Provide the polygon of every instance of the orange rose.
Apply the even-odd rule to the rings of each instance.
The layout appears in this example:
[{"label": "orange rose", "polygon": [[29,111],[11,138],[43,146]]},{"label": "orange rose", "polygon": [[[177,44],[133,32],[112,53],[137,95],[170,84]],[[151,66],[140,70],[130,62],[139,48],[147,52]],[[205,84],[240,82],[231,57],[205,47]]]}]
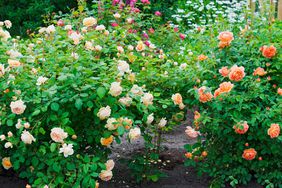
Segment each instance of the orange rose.
[{"label": "orange rose", "polygon": [[279,136],[280,132],[280,128],[279,124],[271,124],[270,128],[268,130],[268,134],[271,138],[275,138]]},{"label": "orange rose", "polygon": [[22,64],[17,60],[8,59],[8,62],[9,66],[13,68],[14,67],[18,67]]},{"label": "orange rose", "polygon": [[259,67],[254,71],[253,75],[256,76],[256,75],[261,76],[263,76],[268,73],[263,69],[264,68]]},{"label": "orange rose", "polygon": [[198,56],[198,60],[201,61],[203,61],[207,59],[208,57],[202,54]]},{"label": "orange rose", "polygon": [[219,73],[224,77],[227,77],[229,73],[228,67],[224,66],[226,67],[221,67],[223,68],[219,69]]},{"label": "orange rose", "polygon": [[242,122],[240,122],[233,126],[234,129],[236,133],[240,134],[244,134],[248,131],[249,127],[246,121]]},{"label": "orange rose", "polygon": [[175,94],[173,94],[171,98],[173,101],[175,105],[179,105],[182,104],[182,98],[181,94],[177,93]]},{"label": "orange rose", "polygon": [[220,84],[220,88],[221,92],[230,92],[232,89],[234,85],[235,84],[233,84],[230,82],[224,82]]},{"label": "orange rose", "polygon": [[215,90],[214,94],[214,98],[215,98],[221,94],[222,93],[220,88],[219,88]]},{"label": "orange rose", "polygon": [[221,42],[226,43],[231,43],[232,40],[234,40],[233,33],[228,31],[225,31],[220,33],[219,34],[218,38]]},{"label": "orange rose", "polygon": [[242,159],[243,158],[247,160],[252,160],[256,157],[257,153],[255,149],[253,148],[248,148],[250,149],[245,149],[242,155]]},{"label": "orange rose", "polygon": [[278,88],[277,93],[280,95],[282,95],[282,89],[280,88]]},{"label": "orange rose", "polygon": [[219,42],[219,43],[218,47],[222,49],[223,48],[230,46],[230,43],[226,42]]},{"label": "orange rose", "polygon": [[2,158],[2,163],[3,167],[7,170],[11,168],[12,166],[12,164],[10,160],[10,157],[6,157]]},{"label": "orange rose", "polygon": [[234,81],[238,81],[242,80],[245,76],[245,74],[244,70],[245,70],[243,66],[239,67],[236,65],[234,65],[231,69],[229,75],[229,79]]},{"label": "orange rose", "polygon": [[191,152],[187,152],[185,155],[186,158],[191,159],[192,159],[192,155],[193,156]]},{"label": "orange rose", "polygon": [[203,151],[201,154],[202,157],[205,157],[209,154],[205,151]]},{"label": "orange rose", "polygon": [[269,46],[264,46],[259,49],[262,51],[262,55],[267,58],[271,58],[275,56],[276,54],[276,49],[272,44],[271,46],[267,47]]},{"label": "orange rose", "polygon": [[194,114],[194,119],[195,121],[199,119],[201,116],[201,114],[197,111],[195,111]]},{"label": "orange rose", "polygon": [[101,138],[101,140],[100,141],[103,146],[108,146],[113,142],[113,138],[115,138],[111,135],[110,137],[106,138]]},{"label": "orange rose", "polygon": [[198,89],[199,97],[199,101],[203,103],[207,102],[211,100],[213,96],[210,91],[209,93],[208,91],[207,93],[206,88],[207,87],[203,86],[202,87]]}]

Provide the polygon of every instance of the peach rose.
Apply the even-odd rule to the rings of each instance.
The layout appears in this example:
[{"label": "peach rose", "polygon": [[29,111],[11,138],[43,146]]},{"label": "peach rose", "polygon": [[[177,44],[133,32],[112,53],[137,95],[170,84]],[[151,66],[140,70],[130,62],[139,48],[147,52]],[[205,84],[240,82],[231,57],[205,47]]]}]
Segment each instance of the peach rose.
[{"label": "peach rose", "polygon": [[116,97],[120,95],[122,93],[122,89],[123,89],[120,84],[120,82],[115,82],[111,83],[110,91],[109,92],[112,96]]},{"label": "peach rose", "polygon": [[111,135],[110,137],[106,138],[101,138],[100,141],[103,146],[108,146],[113,142],[113,138],[115,138]]},{"label": "peach rose", "polygon": [[136,127],[137,128],[130,129],[129,134],[128,135],[130,140],[133,141],[139,139],[141,136],[141,132],[140,128]]},{"label": "peach rose", "polygon": [[11,102],[10,106],[11,110],[13,113],[18,115],[23,114],[26,108],[26,105],[23,104],[25,103],[21,100],[17,100],[19,101]]},{"label": "peach rose", "polygon": [[139,52],[144,50],[145,48],[145,44],[141,41],[139,41],[136,47],[136,50]]},{"label": "peach rose", "polygon": [[276,54],[276,49],[272,44],[271,46],[267,47],[269,46],[265,46],[261,47],[260,51],[261,50],[262,51],[262,55],[267,58],[271,58],[275,56]]},{"label": "peach rose", "polygon": [[104,120],[108,118],[108,116],[109,118],[111,114],[111,110],[110,106],[108,106],[100,108],[97,114],[97,116],[101,119],[99,120]]},{"label": "peach rose", "polygon": [[211,100],[212,100],[213,94],[212,96],[211,92],[207,92],[206,90],[208,89],[204,86],[202,86],[202,87],[198,89],[199,97],[199,101],[203,103],[207,102]]},{"label": "peach rose", "polygon": [[226,43],[231,43],[232,40],[234,40],[233,33],[228,31],[225,31],[220,33],[219,34],[218,38],[221,42]]},{"label": "peach rose", "polygon": [[68,137],[68,133],[64,132],[65,131],[61,128],[57,127],[53,128],[52,127],[50,135],[52,140],[56,142],[58,142],[62,143],[64,140],[64,139]]},{"label": "peach rose", "polygon": [[193,138],[197,138],[200,133],[199,132],[194,130],[191,126],[187,126],[185,132],[186,133],[188,137]]},{"label": "peach rose", "polygon": [[171,98],[173,101],[175,105],[179,105],[182,104],[182,98],[181,94],[177,93],[175,94],[173,94]]},{"label": "peach rose", "polygon": [[201,114],[197,111],[195,111],[194,114],[194,119],[195,121],[199,119],[201,116]]},{"label": "peach rose", "polygon": [[240,122],[233,126],[233,128],[237,134],[244,134],[248,131],[249,127],[246,121],[242,122]]},{"label": "peach rose", "polygon": [[245,149],[242,155],[242,159],[243,158],[247,160],[252,160],[256,157],[257,153],[255,149],[253,148],[248,148],[250,149]]},{"label": "peach rose", "polygon": [[186,154],[185,152],[185,157],[189,159],[192,159],[193,155],[191,152],[187,152]]},{"label": "peach rose", "polygon": [[10,160],[10,157],[5,157],[3,158],[2,159],[2,166],[7,170],[11,168],[12,166],[12,164]]},{"label": "peach rose", "polygon": [[115,164],[116,163],[112,160],[108,160],[105,164],[106,166],[106,170],[110,171],[114,168]]},{"label": "peach rose", "polygon": [[222,93],[220,88],[219,88],[215,90],[214,94],[214,98],[216,98]]},{"label": "peach rose", "polygon": [[271,124],[270,128],[268,130],[268,134],[271,138],[275,138],[279,136],[280,134],[280,128],[279,124]]},{"label": "peach rose", "polygon": [[282,89],[280,88],[278,88],[277,93],[280,95],[282,95]]},{"label": "peach rose", "polygon": [[203,61],[207,59],[208,57],[202,54],[198,56],[198,60],[201,61]]},{"label": "peach rose", "polygon": [[87,17],[89,18],[84,18],[83,21],[83,25],[87,27],[90,27],[96,24],[97,22],[97,20],[93,17]]},{"label": "peach rose", "polygon": [[154,99],[153,95],[149,93],[145,93],[144,96],[141,97],[141,99],[142,103],[146,106],[154,104],[153,103],[153,99]]},{"label": "peach rose", "polygon": [[238,81],[242,80],[245,76],[245,74],[244,70],[245,70],[243,66],[239,67],[236,65],[235,65],[230,69],[229,78],[229,79],[234,81]]},{"label": "peach rose", "polygon": [[24,130],[21,135],[21,140],[26,144],[31,144],[31,143],[36,141],[34,137],[32,137],[34,136],[30,134],[29,131]]},{"label": "peach rose", "polygon": [[234,85],[235,84],[233,84],[230,82],[224,82],[220,84],[220,90],[223,94],[223,92],[227,92],[227,93],[231,91]]},{"label": "peach rose", "polygon": [[102,170],[99,176],[100,179],[104,181],[108,181],[112,178],[113,174],[112,171],[106,170]]},{"label": "peach rose", "polygon": [[222,49],[223,48],[230,46],[230,43],[226,42],[219,42],[219,43],[218,47]]},{"label": "peach rose", "polygon": [[229,73],[229,70],[227,66],[224,67],[223,66],[220,70],[219,68],[219,72],[223,77],[227,77]]},{"label": "peach rose", "polygon": [[256,75],[261,76],[263,76],[268,73],[263,69],[264,68],[259,67],[254,71],[253,75],[256,76]]},{"label": "peach rose", "polygon": [[22,64],[17,60],[8,59],[8,63],[10,67],[15,68],[13,67],[18,67]]}]

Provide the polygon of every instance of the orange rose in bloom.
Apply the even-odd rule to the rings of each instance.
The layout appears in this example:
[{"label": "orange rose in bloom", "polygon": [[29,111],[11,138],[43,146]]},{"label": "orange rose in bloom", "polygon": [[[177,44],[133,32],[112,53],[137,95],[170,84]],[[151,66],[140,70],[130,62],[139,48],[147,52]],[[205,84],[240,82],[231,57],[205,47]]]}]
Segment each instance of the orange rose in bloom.
[{"label": "orange rose in bloom", "polygon": [[207,59],[208,57],[202,54],[198,56],[198,60],[201,61],[203,61]]},{"label": "orange rose in bloom", "polygon": [[280,128],[279,124],[271,124],[270,128],[268,130],[268,134],[271,138],[275,138],[279,136],[280,132]]},{"label": "orange rose in bloom", "polygon": [[245,149],[242,155],[242,159],[243,158],[247,160],[252,160],[256,157],[257,153],[255,149],[253,148],[249,148],[251,149]]},{"label": "orange rose in bloom", "polygon": [[234,81],[238,81],[242,80],[245,76],[245,74],[244,70],[245,70],[243,66],[239,67],[236,65],[235,65],[230,69],[229,78],[229,79]]},{"label": "orange rose in bloom", "polygon": [[191,159],[192,159],[192,155],[193,156],[191,152],[187,152],[185,155],[186,158]]},{"label": "orange rose in bloom", "polygon": [[280,88],[278,88],[277,93],[280,95],[282,95],[282,89]]},{"label": "orange rose in bloom", "polygon": [[233,33],[228,31],[224,31],[224,32],[219,33],[218,39],[223,43],[229,43],[230,44],[233,39],[234,41]]},{"label": "orange rose in bloom", "polygon": [[2,163],[3,167],[7,170],[11,168],[12,166],[12,164],[10,160],[10,157],[6,157],[2,158]]},{"label": "orange rose in bloom", "polygon": [[248,131],[249,127],[246,121],[242,122],[240,122],[233,126],[234,129],[236,133],[240,134],[244,134]]},{"label": "orange rose in bloom", "polygon": [[101,140],[100,141],[103,146],[109,146],[113,141],[113,136],[112,135],[108,138],[101,138]]},{"label": "orange rose in bloom", "polygon": [[220,88],[221,92],[230,92],[232,89],[234,85],[235,84],[233,84],[230,82],[224,82],[220,84]]},{"label": "orange rose in bloom", "polygon": [[221,94],[222,93],[220,88],[219,88],[215,90],[214,94],[214,98],[215,98]]},{"label": "orange rose in bloom", "polygon": [[224,77],[227,77],[229,73],[228,67],[224,66],[226,67],[221,67],[223,68],[219,69],[219,73]]},{"label": "orange rose in bloom", "polygon": [[202,157],[205,157],[209,154],[205,151],[203,151],[201,154]]},{"label": "orange rose in bloom", "polygon": [[268,73],[263,69],[264,68],[259,67],[254,71],[253,75],[256,76],[256,75],[261,76],[263,76]]},{"label": "orange rose in bloom", "polygon": [[230,46],[230,43],[224,42],[219,42],[219,43],[218,47],[222,49],[223,48]]},{"label": "orange rose in bloom", "polygon": [[171,98],[173,101],[175,105],[179,105],[182,104],[182,98],[181,94],[177,93],[175,94],[173,94]]},{"label": "orange rose in bloom", "polygon": [[198,120],[201,116],[201,114],[197,111],[195,111],[194,114],[194,120]]},{"label": "orange rose in bloom", "polygon": [[203,103],[207,102],[211,100],[213,96],[211,93],[212,92],[207,92],[206,90],[208,89],[204,86],[202,86],[202,87],[198,89],[199,97],[199,101]]},{"label": "orange rose in bloom", "polygon": [[267,47],[269,46],[264,46],[259,49],[262,51],[262,55],[267,58],[271,58],[275,56],[276,54],[276,49],[272,44],[271,46]]}]

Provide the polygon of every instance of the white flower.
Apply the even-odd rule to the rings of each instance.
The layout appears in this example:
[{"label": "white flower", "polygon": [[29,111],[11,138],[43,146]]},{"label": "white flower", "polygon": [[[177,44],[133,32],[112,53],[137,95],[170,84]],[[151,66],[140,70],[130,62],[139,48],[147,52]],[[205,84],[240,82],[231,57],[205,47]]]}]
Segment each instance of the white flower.
[{"label": "white flower", "polygon": [[27,130],[30,126],[30,123],[26,122],[25,124],[24,122],[24,126]]},{"label": "white flower", "polygon": [[130,45],[126,48],[129,48],[127,49],[131,51],[134,50],[134,46]]},{"label": "white flower", "polygon": [[108,106],[100,108],[97,114],[97,115],[101,120],[108,119],[106,118],[110,117],[111,113],[111,109],[110,106]]},{"label": "white flower", "polygon": [[47,77],[40,76],[37,80],[37,81],[36,85],[39,86],[45,83],[48,79]]},{"label": "white flower", "polygon": [[30,143],[37,141],[35,139],[28,131],[24,130],[21,135],[21,140],[26,144],[32,144]]},{"label": "white flower", "polygon": [[68,37],[71,39],[72,39],[75,45],[79,44],[80,40],[83,38],[81,34],[76,32],[72,32],[70,36]]},{"label": "white flower", "polygon": [[6,149],[9,148],[13,148],[13,146],[11,142],[6,142],[4,146]]},{"label": "white flower", "polygon": [[14,49],[10,50],[6,53],[10,56],[11,59],[15,59],[22,56],[22,54],[16,50],[12,50]]},{"label": "white flower", "polygon": [[2,36],[2,40],[7,41],[7,39],[11,37],[10,33],[9,32],[4,30],[0,27],[0,39]]},{"label": "white flower", "polygon": [[20,114],[24,113],[25,109],[26,109],[26,105],[23,104],[25,103],[21,100],[18,100],[14,102],[11,102],[10,106],[11,110],[14,114],[20,115]]},{"label": "white flower", "polygon": [[120,86],[120,82],[114,82],[112,83],[111,84],[110,91],[109,92],[112,96],[116,97],[120,95],[122,92],[122,87]]},{"label": "white flower", "polygon": [[166,118],[162,118],[159,123],[158,126],[160,128],[164,127],[167,123],[167,122]]},{"label": "white flower", "polygon": [[16,126],[17,129],[19,129],[23,126],[22,125],[21,123],[22,123],[21,119],[18,119]]},{"label": "white flower", "polygon": [[102,49],[103,48],[99,45],[97,45],[94,47],[96,51],[101,51]]},{"label": "white flower", "polygon": [[82,33],[87,33],[88,29],[87,31],[87,27],[82,27],[81,30]]},{"label": "white flower", "polygon": [[127,18],[126,21],[130,24],[135,20],[132,18]]},{"label": "white flower", "polygon": [[87,17],[89,18],[84,18],[83,21],[83,25],[87,27],[90,27],[96,24],[97,22],[97,20],[93,17]]},{"label": "white flower", "polygon": [[154,98],[152,94],[148,93],[145,93],[144,96],[141,97],[141,99],[142,103],[146,106],[154,104],[153,103],[153,98]]},{"label": "white flower", "polygon": [[72,25],[67,25],[63,28],[66,30],[71,30],[72,29]]},{"label": "white flower", "polygon": [[41,34],[45,32],[46,31],[46,27],[43,27],[41,28],[37,31]]},{"label": "white flower", "polygon": [[120,60],[118,62],[118,69],[122,75],[125,73],[129,73],[130,71],[130,66],[129,65],[126,61]]},{"label": "white flower", "polygon": [[119,53],[123,53],[124,52],[124,48],[121,46],[117,46],[117,51],[118,49]]},{"label": "white flower", "polygon": [[5,73],[5,68],[3,64],[0,64],[0,77],[4,75]]},{"label": "white flower", "polygon": [[121,17],[122,16],[118,13],[115,13],[113,16],[117,19]]},{"label": "white flower", "polygon": [[132,98],[128,96],[127,97],[123,97],[119,99],[119,102],[124,105],[126,106],[130,106],[132,102]]},{"label": "white flower", "polygon": [[114,167],[115,166],[115,162],[112,160],[108,160],[105,165],[106,165],[106,169],[107,171],[111,171]]},{"label": "white flower", "polygon": [[105,30],[105,26],[103,25],[98,25],[98,27],[97,25],[95,29],[99,31]]},{"label": "white flower", "polygon": [[130,91],[132,93],[135,95],[142,95],[143,94],[143,90],[142,87],[137,86],[139,85],[134,84]]},{"label": "white flower", "polygon": [[86,41],[85,44],[85,48],[88,50],[94,50],[93,43],[89,41]]},{"label": "white flower", "polygon": [[6,136],[2,134],[1,136],[0,134],[0,140],[3,141],[6,139]]},{"label": "white flower", "polygon": [[101,180],[105,181],[109,181],[112,177],[113,176],[112,171],[104,170],[102,170],[99,176]]},{"label": "white flower", "polygon": [[153,114],[154,113],[150,114],[147,118],[146,124],[150,125],[154,120],[154,118]]},{"label": "white flower", "polygon": [[131,141],[139,139],[141,135],[141,131],[140,128],[136,127],[137,128],[130,129],[129,134],[128,133],[129,138]]},{"label": "white flower", "polygon": [[8,29],[12,27],[12,24],[10,20],[5,20],[4,23],[6,27],[7,29],[8,27]]},{"label": "white flower", "polygon": [[185,63],[183,63],[180,65],[180,69],[185,69],[187,66],[187,64]]},{"label": "white flower", "polygon": [[105,129],[106,128],[111,131],[114,130],[116,130],[118,126],[117,120],[114,118],[110,118],[107,120],[107,124],[105,125]]},{"label": "white flower", "polygon": [[64,143],[60,149],[59,153],[63,153],[65,158],[66,157],[67,157],[74,154],[73,145],[74,144],[68,144]]},{"label": "white flower", "polygon": [[62,143],[64,139],[68,137],[68,134],[65,132],[64,131],[62,128],[56,127],[54,128],[52,128],[51,131],[50,135],[53,141]]},{"label": "white flower", "polygon": [[12,137],[13,135],[14,134],[10,131],[7,133],[8,137]]},{"label": "white flower", "polygon": [[55,26],[53,25],[51,25],[46,28],[46,33],[50,34],[55,32],[56,30]]},{"label": "white flower", "polygon": [[76,53],[72,52],[71,56],[75,59],[78,59],[79,57],[80,56]]}]

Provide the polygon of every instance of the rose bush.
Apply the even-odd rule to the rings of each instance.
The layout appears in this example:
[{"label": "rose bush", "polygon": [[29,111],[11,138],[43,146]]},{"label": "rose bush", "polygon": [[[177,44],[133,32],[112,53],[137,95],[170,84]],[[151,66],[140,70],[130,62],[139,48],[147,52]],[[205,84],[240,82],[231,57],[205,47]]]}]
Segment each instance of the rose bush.
[{"label": "rose bush", "polygon": [[191,99],[187,105],[191,107],[197,106],[193,127],[188,127],[186,131],[187,136],[198,139],[197,144],[184,146],[187,151],[185,164],[197,167],[200,174],[205,173],[214,178],[213,185],[223,186],[225,182],[230,182],[233,187],[239,184],[247,184],[253,176],[258,183],[270,187],[281,187],[282,180],[281,161],[282,138],[280,131],[282,123],[281,112],[281,98],[282,76],[281,71],[282,63],[281,38],[281,22],[267,23],[254,20],[251,24],[245,27],[236,24],[232,26],[223,24],[220,28],[215,26],[200,33],[190,34],[191,39],[200,41],[195,50],[199,54],[205,54],[209,59],[197,62],[199,70],[198,75],[198,82],[194,82],[195,88],[188,91],[194,94],[194,99]]}]

